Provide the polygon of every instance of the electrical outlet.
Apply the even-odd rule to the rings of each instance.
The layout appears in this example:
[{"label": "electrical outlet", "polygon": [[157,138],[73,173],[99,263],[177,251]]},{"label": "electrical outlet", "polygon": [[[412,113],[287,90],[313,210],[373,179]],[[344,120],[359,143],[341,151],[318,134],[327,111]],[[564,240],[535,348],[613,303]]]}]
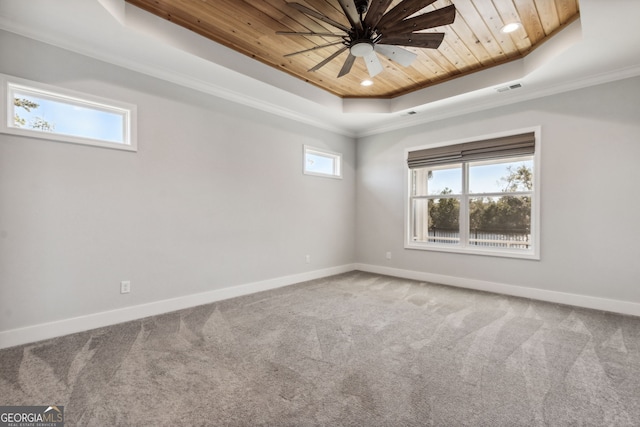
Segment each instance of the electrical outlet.
[{"label": "electrical outlet", "polygon": [[386,259],[389,260],[393,257],[392,256],[391,252],[386,252]]},{"label": "electrical outlet", "polygon": [[121,281],[120,286],[120,292],[121,294],[130,293],[131,287],[131,282],[129,281]]},{"label": "electrical outlet", "polygon": [[311,258],[310,255],[306,255],[305,258],[307,264],[308,264],[311,262]]}]

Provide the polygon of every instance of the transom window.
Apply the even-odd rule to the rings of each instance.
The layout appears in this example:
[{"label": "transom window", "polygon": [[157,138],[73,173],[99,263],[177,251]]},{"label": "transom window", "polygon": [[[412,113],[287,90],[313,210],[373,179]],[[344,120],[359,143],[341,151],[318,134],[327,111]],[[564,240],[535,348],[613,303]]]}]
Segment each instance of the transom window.
[{"label": "transom window", "polygon": [[135,106],[51,86],[7,76],[0,76],[5,99],[1,132],[6,133],[65,142],[69,142],[135,151],[136,145],[134,127]]},{"label": "transom window", "polygon": [[318,148],[308,146],[304,145],[304,151],[303,168],[304,174],[328,177],[333,178],[342,178],[342,156],[341,154]]},{"label": "transom window", "polygon": [[536,193],[538,174],[536,164],[536,132],[523,134],[426,149],[416,149],[408,152],[409,176],[409,186],[406,247],[410,248],[539,259],[537,202]]}]

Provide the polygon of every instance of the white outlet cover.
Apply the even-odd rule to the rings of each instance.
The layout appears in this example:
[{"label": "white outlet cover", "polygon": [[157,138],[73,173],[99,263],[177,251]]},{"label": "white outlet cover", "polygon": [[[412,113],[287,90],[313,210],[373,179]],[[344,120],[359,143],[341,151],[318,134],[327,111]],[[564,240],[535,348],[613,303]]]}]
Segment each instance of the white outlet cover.
[{"label": "white outlet cover", "polygon": [[131,283],[130,281],[121,281],[121,284],[120,291],[122,294],[126,293],[130,293]]}]

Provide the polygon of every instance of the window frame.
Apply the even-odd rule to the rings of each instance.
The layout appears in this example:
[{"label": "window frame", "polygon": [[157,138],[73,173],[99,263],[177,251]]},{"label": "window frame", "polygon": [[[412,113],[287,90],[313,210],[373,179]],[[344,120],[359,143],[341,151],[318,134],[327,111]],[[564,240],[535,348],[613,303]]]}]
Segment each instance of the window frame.
[{"label": "window frame", "polygon": [[[303,145],[303,174],[307,175],[338,179],[342,179],[342,154],[340,153],[320,148],[307,145]],[[334,174],[329,174],[307,170],[307,154],[311,154],[332,159],[334,167],[333,166]]]},{"label": "window frame", "polygon": [[[405,153],[406,186],[405,191],[405,210],[404,245],[405,249],[410,249],[443,252],[536,260],[540,260],[540,225],[541,161],[540,163],[542,149],[541,138],[541,127],[537,126],[475,137],[407,148]],[[469,193],[468,178],[469,165],[475,161],[453,162],[449,165],[462,164],[462,194],[449,196],[460,199],[459,233],[460,239],[459,244],[440,244],[433,242],[416,242],[412,240],[413,228],[413,200],[417,199],[412,194],[412,169],[406,166],[406,161],[410,152],[430,148],[443,147],[451,145],[510,136],[529,132],[533,132],[535,136],[535,150],[533,155],[515,156],[511,159],[525,158],[533,160],[533,191],[524,193],[531,196],[530,250],[487,247],[479,247],[475,245],[470,245],[468,240],[470,236],[469,223],[469,199],[485,196],[490,193]],[[427,200],[431,198],[442,198],[442,194],[418,197]],[[517,195],[521,192],[509,192],[509,195]],[[496,163],[504,159],[496,158]]]},{"label": "window frame", "polygon": [[[136,129],[137,109],[136,105],[110,99],[12,76],[0,74],[0,91],[2,98],[0,105],[0,133],[54,141],[136,152],[137,148],[137,134]],[[114,114],[121,115],[123,119],[122,131],[123,135],[123,142],[116,142],[94,138],[77,136],[53,131],[54,132],[41,131],[13,126],[14,102],[14,95],[15,91],[31,93],[42,98],[68,105],[81,107]]]}]

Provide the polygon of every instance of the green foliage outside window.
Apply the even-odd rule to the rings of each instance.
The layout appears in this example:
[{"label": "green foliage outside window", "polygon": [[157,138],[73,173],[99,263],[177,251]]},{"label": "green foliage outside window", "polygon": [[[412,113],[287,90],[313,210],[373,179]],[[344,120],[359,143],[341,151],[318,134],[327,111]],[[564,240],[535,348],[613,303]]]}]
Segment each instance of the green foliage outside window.
[{"label": "green foliage outside window", "polygon": [[[37,116],[28,121],[17,113],[14,113],[14,125],[17,127],[25,127],[32,129],[51,132],[55,130],[55,124],[49,123],[41,117]],[[14,98],[14,106],[23,109],[27,112],[31,112],[31,110],[37,110],[40,106],[39,104],[24,98]]]},{"label": "green foliage outside window", "polygon": [[[531,197],[527,195],[507,195],[499,197],[481,197],[471,198],[469,204],[469,212],[470,230],[491,231],[511,231],[528,232],[531,224]],[[429,229],[452,230],[459,230],[460,202],[457,197],[445,197],[453,192],[450,188],[445,188],[441,193],[444,197],[436,200],[430,199],[428,203],[429,221]],[[509,167],[507,176],[500,178],[504,184],[503,192],[529,191],[533,189],[533,177],[532,170],[524,165],[515,168]]]}]

